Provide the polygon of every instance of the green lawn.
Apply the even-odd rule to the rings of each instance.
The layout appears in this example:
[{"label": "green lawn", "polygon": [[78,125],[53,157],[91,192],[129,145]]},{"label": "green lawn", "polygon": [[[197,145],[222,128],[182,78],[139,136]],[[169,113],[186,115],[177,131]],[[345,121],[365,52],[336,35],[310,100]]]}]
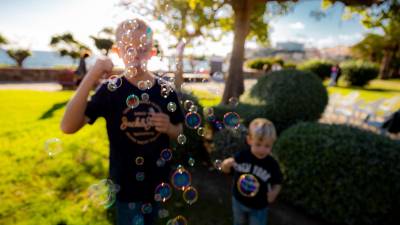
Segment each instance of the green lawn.
[{"label": "green lawn", "polygon": [[395,80],[375,80],[371,81],[369,85],[364,88],[352,87],[346,87],[340,81],[339,86],[333,87],[328,87],[329,94],[336,93],[343,95],[348,94],[353,91],[358,91],[360,95],[359,98],[364,100],[366,102],[370,102],[382,98],[391,98],[396,96],[400,96],[400,78]]},{"label": "green lawn", "polygon": [[[87,188],[98,181],[107,177],[108,163],[108,143],[105,128],[105,121],[101,119],[92,126],[86,126],[75,135],[63,135],[59,129],[59,124],[67,101],[71,96],[73,92],[69,91],[53,92],[43,92],[22,90],[18,91],[5,90],[0,92],[1,105],[0,110],[0,160],[2,169],[0,171],[0,224],[112,224],[110,215],[105,209],[90,205],[87,195]],[[174,192],[174,200],[167,205],[171,215],[183,214],[189,218],[189,224],[198,225],[218,224],[220,225],[231,224],[231,217],[229,197],[229,188],[223,183],[217,183],[225,180],[224,176],[200,167],[191,169],[194,175],[193,180],[200,193],[199,201],[190,207],[182,203],[178,193]],[[400,94],[400,80],[393,81],[374,81],[365,89],[359,89],[339,87],[328,87],[329,93],[335,93],[346,94],[355,90],[360,91],[360,98],[370,101],[380,98],[389,98]],[[54,137],[61,138],[63,145],[63,151],[54,157],[49,157],[44,150],[45,141]],[[195,90],[194,94],[198,96],[201,104],[205,106],[211,106],[220,103],[220,97],[209,93]]]},{"label": "green lawn", "polygon": [[[102,118],[92,126],[86,126],[75,135],[63,135],[59,129],[60,120],[64,110],[66,102],[71,96],[72,92],[68,91],[58,92],[16,91],[7,91],[0,91],[0,99],[2,103],[0,107],[0,160],[2,167],[0,171],[0,224],[112,224],[111,220],[112,214],[103,208],[90,205],[87,195],[87,188],[98,181],[107,177],[108,165],[108,143],[105,128],[105,122]],[[182,203],[182,199],[179,192],[174,192],[174,199],[166,205],[172,217],[181,214],[187,217],[191,224],[199,225],[214,224],[231,224],[229,201],[229,189],[217,191],[218,187],[211,181],[207,184],[202,181],[213,178],[217,181],[225,176],[213,172],[202,179],[195,178],[205,176],[203,172],[210,173],[206,168],[191,168],[192,172],[196,169],[199,175],[193,176],[193,183],[198,186],[198,190],[200,194],[198,202],[191,206]],[[44,149],[44,144],[48,139],[57,137],[63,142],[63,152],[53,157],[49,157]]]}]

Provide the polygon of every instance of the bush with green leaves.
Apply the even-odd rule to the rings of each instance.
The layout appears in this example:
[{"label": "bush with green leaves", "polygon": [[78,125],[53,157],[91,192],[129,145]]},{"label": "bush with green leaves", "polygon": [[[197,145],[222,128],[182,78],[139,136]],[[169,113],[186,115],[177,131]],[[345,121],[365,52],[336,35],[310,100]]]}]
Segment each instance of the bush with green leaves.
[{"label": "bush with green leaves", "polygon": [[257,83],[251,88],[249,93],[241,99],[240,105],[233,109],[228,106],[216,106],[214,109],[217,119],[222,120],[223,116],[226,112],[233,111],[237,112],[241,117],[241,122],[247,125],[255,118],[260,117],[267,118],[273,122],[278,132],[279,133],[300,121],[315,121],[319,119],[323,112],[328,102],[328,94],[320,79],[314,73],[297,70],[287,69],[286,70],[274,71],[258,79]]},{"label": "bush with green leaves", "polygon": [[282,59],[278,58],[265,57],[263,58],[257,58],[251,59],[245,62],[245,66],[248,68],[259,70],[261,70],[265,69],[265,65],[268,68],[272,68],[272,65],[277,64],[281,65],[282,66],[284,65],[284,61]]},{"label": "bush with green leaves", "polygon": [[347,61],[340,64],[342,71],[344,79],[349,85],[356,86],[360,86],[360,87],[364,86],[377,77],[379,73],[379,67],[375,64],[370,62],[358,61]]},{"label": "bush with green leaves", "polygon": [[247,148],[246,140],[247,130],[245,126],[240,126],[236,129],[224,129],[220,131],[215,133],[213,137],[213,150],[210,155],[213,162],[217,159],[222,160],[232,156],[236,153]]},{"label": "bush with green leaves", "polygon": [[265,105],[264,111],[262,112],[266,118],[270,119],[275,125],[279,133],[290,126],[300,121],[315,121],[319,119],[327,104],[328,100],[328,94],[320,79],[314,73],[288,69],[290,70],[284,70],[271,72],[268,76],[261,77],[255,85],[250,89],[250,97],[257,99]]},{"label": "bush with green leaves", "polygon": [[400,221],[400,215],[397,211],[400,207],[400,142],[366,131],[342,125],[332,125],[313,123],[301,123],[283,132],[274,146],[273,151],[281,166],[285,178],[281,197],[306,211],[331,223],[336,224],[368,225],[376,224],[395,225]]},{"label": "bush with green leaves", "polygon": [[325,60],[321,60],[313,59],[311,60],[309,60],[297,66],[297,69],[305,71],[313,72],[314,73],[323,80],[330,77],[331,72],[331,68],[333,65],[333,63]]}]

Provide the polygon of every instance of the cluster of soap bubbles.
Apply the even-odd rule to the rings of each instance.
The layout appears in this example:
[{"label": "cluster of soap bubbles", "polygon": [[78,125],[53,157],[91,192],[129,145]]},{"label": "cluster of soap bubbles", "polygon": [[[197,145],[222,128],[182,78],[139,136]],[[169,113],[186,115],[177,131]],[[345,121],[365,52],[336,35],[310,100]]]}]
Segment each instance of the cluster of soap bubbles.
[{"label": "cluster of soap bubbles", "polygon": [[119,185],[115,184],[109,179],[104,179],[102,180],[101,180],[97,183],[91,185],[88,189],[88,195],[90,202],[96,206],[103,206],[104,208],[108,208],[112,206],[116,200],[116,194],[119,190],[120,189]]}]

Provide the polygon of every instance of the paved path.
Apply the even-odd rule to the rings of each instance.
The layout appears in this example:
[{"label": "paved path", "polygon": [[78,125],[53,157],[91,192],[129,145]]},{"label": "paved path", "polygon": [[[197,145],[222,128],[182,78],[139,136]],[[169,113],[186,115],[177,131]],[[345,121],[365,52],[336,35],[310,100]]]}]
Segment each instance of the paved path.
[{"label": "paved path", "polygon": [[56,82],[14,82],[8,83],[10,82],[4,83],[6,82],[0,82],[0,90],[29,90],[48,91],[57,91],[62,90],[62,86]]}]

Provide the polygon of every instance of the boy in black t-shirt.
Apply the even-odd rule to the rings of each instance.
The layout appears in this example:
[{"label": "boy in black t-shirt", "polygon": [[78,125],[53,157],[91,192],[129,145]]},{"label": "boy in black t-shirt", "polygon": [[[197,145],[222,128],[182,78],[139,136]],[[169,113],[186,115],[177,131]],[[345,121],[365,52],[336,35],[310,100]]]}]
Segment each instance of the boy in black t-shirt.
[{"label": "boy in black t-shirt", "polygon": [[268,204],[274,202],[281,189],[282,177],[279,165],[275,159],[271,155],[272,146],[276,139],[276,133],[274,125],[269,120],[262,118],[257,118],[252,121],[249,126],[249,133],[247,137],[247,142],[250,146],[250,149],[243,150],[239,152],[233,157],[225,159],[222,164],[222,171],[226,173],[230,173],[233,167],[233,193],[232,202],[234,225],[264,225],[267,223],[268,211]]},{"label": "boy in black t-shirt", "polygon": [[[109,58],[99,58],[93,67],[83,79],[74,96],[68,104],[61,125],[62,131],[66,133],[75,133],[87,123],[93,124],[98,117],[104,117],[106,121],[110,152],[110,164],[109,169],[110,177],[114,183],[119,185],[120,189],[116,197],[117,225],[132,224],[153,224],[158,205],[155,201],[155,189],[161,182],[168,182],[169,168],[168,159],[162,156],[169,153],[169,139],[175,139],[182,131],[182,123],[184,119],[176,94],[168,83],[157,78],[146,69],[146,62],[154,54],[152,32],[148,25],[139,19],[123,21],[116,29],[117,52],[127,67],[122,75],[110,77],[113,65]],[[103,77],[109,80],[98,87],[95,94],[87,100],[91,88]]]}]

